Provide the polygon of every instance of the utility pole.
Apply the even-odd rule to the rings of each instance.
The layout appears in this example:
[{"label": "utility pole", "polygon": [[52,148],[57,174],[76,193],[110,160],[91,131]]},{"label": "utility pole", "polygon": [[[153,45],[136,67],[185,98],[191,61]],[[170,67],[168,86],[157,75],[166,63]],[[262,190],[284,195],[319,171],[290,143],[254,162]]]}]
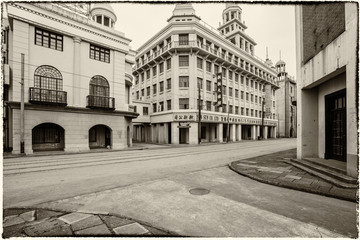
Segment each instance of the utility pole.
[{"label": "utility pole", "polygon": [[20,153],[24,153],[25,152],[24,149],[24,55],[22,52],[21,57],[21,93],[20,116]]},{"label": "utility pole", "polygon": [[262,126],[261,124],[262,133],[261,136],[263,140],[264,138],[264,107],[265,101],[263,98],[262,105]]},{"label": "utility pole", "polygon": [[199,115],[198,122],[198,144],[201,144],[201,97],[200,86],[200,82],[198,79],[198,112],[199,110],[198,115]]},{"label": "utility pole", "polygon": [[229,119],[229,115],[230,111],[229,110],[230,110],[229,105],[230,101],[228,99],[228,106],[227,104],[228,110],[227,124],[227,144],[229,142],[230,134]]}]

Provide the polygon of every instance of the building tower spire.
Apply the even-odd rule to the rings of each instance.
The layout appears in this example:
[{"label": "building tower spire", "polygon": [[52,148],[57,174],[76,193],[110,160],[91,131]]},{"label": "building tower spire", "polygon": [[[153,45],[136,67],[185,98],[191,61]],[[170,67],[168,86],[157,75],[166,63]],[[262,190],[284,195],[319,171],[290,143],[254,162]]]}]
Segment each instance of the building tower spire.
[{"label": "building tower spire", "polygon": [[179,21],[179,17],[181,22],[181,18],[191,18],[195,17],[196,20],[200,20],[200,17],[196,16],[195,10],[192,5],[191,3],[185,3],[181,4],[176,4],[174,11],[173,9],[173,14],[167,21],[169,22],[176,21],[176,18],[178,22]]}]

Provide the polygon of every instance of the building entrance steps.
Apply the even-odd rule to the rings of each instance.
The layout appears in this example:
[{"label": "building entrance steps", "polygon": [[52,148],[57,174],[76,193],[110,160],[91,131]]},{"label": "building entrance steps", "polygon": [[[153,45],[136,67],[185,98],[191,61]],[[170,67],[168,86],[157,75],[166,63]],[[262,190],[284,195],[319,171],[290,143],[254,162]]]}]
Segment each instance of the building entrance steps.
[{"label": "building entrance steps", "polygon": [[310,174],[321,178],[326,181],[331,183],[339,187],[346,188],[358,188],[358,180],[349,176],[344,173],[346,173],[343,169],[341,164],[334,160],[328,160],[309,158],[299,160],[295,159],[290,159],[287,163],[309,173]]}]

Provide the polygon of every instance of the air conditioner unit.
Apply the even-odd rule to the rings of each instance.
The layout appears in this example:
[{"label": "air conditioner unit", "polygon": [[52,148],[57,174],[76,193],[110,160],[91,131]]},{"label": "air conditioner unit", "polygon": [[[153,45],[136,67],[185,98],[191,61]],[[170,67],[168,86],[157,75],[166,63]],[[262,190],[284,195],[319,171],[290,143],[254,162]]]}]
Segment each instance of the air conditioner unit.
[{"label": "air conditioner unit", "polygon": [[10,66],[8,64],[4,64],[4,84],[10,85]]}]

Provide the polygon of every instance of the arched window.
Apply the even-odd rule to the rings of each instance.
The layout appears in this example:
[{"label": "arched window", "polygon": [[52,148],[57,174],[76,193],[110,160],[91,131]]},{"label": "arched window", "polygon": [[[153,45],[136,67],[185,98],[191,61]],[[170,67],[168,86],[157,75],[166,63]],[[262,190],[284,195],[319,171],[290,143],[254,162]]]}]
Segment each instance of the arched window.
[{"label": "arched window", "polygon": [[61,72],[55,68],[51,66],[45,65],[43,65],[38,67],[35,71],[34,76],[34,87],[44,89],[56,90],[60,90],[61,92],[63,85]]},{"label": "arched window", "polygon": [[101,96],[108,97],[109,95],[109,86],[108,82],[104,77],[97,75],[90,80],[89,96],[90,95],[97,96]]}]

